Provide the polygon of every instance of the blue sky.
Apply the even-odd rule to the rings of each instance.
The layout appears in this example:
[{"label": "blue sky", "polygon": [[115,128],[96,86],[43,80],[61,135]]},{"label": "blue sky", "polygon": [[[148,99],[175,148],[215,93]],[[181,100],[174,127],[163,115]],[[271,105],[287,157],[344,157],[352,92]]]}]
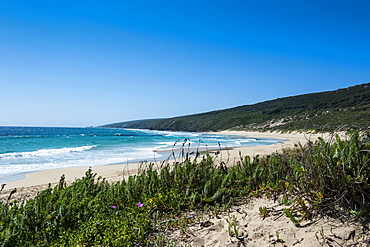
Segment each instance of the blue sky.
[{"label": "blue sky", "polygon": [[255,103],[282,97],[339,89],[370,81],[370,1],[366,0],[319,0],[302,0],[230,1],[224,0],[150,1],[66,1],[0,0],[0,126],[92,126],[129,120],[170,117],[210,111]]}]

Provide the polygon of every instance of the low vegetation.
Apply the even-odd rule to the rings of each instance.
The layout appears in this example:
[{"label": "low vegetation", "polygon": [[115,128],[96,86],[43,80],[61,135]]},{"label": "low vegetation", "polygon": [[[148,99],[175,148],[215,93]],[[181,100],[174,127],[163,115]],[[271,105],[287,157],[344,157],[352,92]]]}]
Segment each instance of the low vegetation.
[{"label": "low vegetation", "polygon": [[[32,199],[25,201],[12,201],[11,196],[0,204],[0,246],[155,246],[166,245],[168,241],[163,233],[163,229],[171,227],[184,228],[191,219],[184,217],[184,211],[193,210],[198,212],[212,208],[226,207],[236,201],[253,196],[267,195],[280,200],[287,205],[285,211],[286,217],[297,223],[333,209],[342,209],[342,213],[354,214],[358,217],[369,216],[370,210],[369,204],[370,192],[370,145],[369,134],[365,132],[352,131],[348,140],[342,140],[336,134],[329,140],[319,139],[304,146],[300,146],[262,157],[241,157],[235,166],[230,166],[209,155],[184,159],[173,164],[144,164],[139,173],[119,182],[111,184],[94,174],[92,170],[88,170],[84,177],[67,186],[63,176],[57,186],[48,188]],[[262,216],[268,213],[264,208],[259,208]],[[230,231],[237,231],[233,227],[231,219]]]}]

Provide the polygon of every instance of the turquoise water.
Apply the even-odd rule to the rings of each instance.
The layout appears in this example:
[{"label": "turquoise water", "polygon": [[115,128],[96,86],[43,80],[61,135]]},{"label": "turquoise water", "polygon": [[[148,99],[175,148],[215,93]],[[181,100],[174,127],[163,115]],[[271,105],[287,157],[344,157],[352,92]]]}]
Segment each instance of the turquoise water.
[{"label": "turquoise water", "polygon": [[229,136],[212,134],[143,130],[93,128],[63,128],[41,127],[0,127],[0,182],[5,182],[20,179],[25,173],[49,169],[83,166],[92,166],[144,161],[165,160],[171,151],[181,148],[186,139],[186,148],[203,150],[214,149],[219,147],[228,148],[244,146],[265,145],[274,144],[281,140],[271,139],[260,139],[237,136]]}]

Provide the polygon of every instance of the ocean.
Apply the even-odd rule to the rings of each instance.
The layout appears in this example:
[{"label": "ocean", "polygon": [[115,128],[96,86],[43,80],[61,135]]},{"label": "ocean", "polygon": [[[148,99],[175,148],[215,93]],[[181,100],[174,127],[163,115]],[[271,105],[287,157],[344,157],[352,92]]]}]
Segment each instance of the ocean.
[{"label": "ocean", "polygon": [[167,159],[173,150],[181,149],[184,143],[185,150],[197,150],[201,151],[222,148],[228,148],[245,146],[268,145],[277,143],[282,140],[223,135],[199,133],[179,132],[144,130],[96,128],[67,128],[45,127],[0,127],[0,183],[8,182],[22,179],[26,173],[43,170],[83,166],[93,166],[146,161],[159,161]]}]

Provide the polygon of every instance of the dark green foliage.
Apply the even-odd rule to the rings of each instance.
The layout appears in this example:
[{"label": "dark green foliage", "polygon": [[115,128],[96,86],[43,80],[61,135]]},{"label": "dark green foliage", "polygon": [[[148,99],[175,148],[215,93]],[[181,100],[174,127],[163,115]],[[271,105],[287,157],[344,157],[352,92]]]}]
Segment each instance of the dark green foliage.
[{"label": "dark green foliage", "polygon": [[353,128],[362,129],[369,126],[370,116],[370,83],[332,91],[302,95],[277,99],[260,103],[205,113],[166,119],[143,120],[119,123],[107,125],[102,127],[117,128],[131,128],[182,131],[215,131],[229,129],[241,129],[265,131],[273,130],[284,131],[290,131],[308,129],[322,131],[333,131],[340,127],[347,125],[348,129]]},{"label": "dark green foliage", "polygon": [[341,140],[337,135],[328,140],[320,139],[303,147],[292,149],[262,157],[244,157],[235,165],[230,167],[223,163],[216,162],[209,154],[200,159],[185,159],[172,165],[166,164],[158,170],[154,169],[154,164],[149,164],[137,175],[131,176],[126,180],[111,184],[96,176],[91,170],[87,171],[84,177],[67,186],[63,177],[55,188],[49,187],[33,199],[21,204],[17,201],[0,203],[0,242],[2,246],[143,246],[165,241],[156,233],[163,225],[184,228],[187,224],[187,218],[180,215],[187,210],[201,210],[206,206],[228,205],[238,198],[252,195],[257,196],[262,194],[276,198],[281,194],[284,205],[292,205],[285,209],[285,213],[293,222],[297,223],[310,217],[320,210],[339,205],[356,215],[370,214],[370,193],[370,149],[369,134],[351,131],[349,141]]}]

